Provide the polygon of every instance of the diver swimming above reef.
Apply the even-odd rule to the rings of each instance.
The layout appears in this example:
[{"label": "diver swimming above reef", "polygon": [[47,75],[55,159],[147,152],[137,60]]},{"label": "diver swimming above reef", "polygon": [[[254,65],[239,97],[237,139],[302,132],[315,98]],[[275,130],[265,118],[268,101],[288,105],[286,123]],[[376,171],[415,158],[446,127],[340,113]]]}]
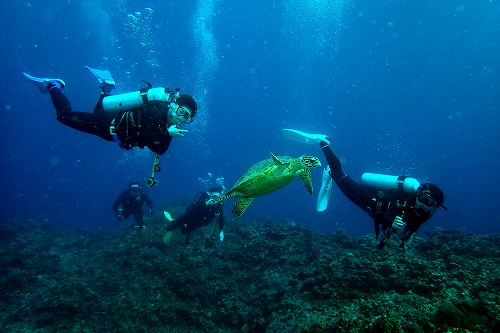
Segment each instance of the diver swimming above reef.
[{"label": "diver swimming above reef", "polygon": [[[288,139],[310,144],[319,143],[328,163],[329,170],[327,169],[328,174],[345,196],[351,201],[366,212],[374,221],[376,237],[378,242],[377,247],[382,250],[391,237],[401,231],[399,248],[403,248],[421,226],[433,215],[437,208],[441,207],[447,210],[444,204],[444,193],[437,185],[430,183],[420,184],[416,179],[403,176],[392,176],[369,173],[363,173],[361,183],[356,182],[344,172],[340,160],[330,147],[330,140],[326,135],[316,134],[311,134],[289,129],[283,129],[283,135]],[[327,196],[320,192],[318,206],[326,207]],[[321,186],[325,191],[329,190],[330,186]],[[324,185],[327,180],[323,179]]]},{"label": "diver swimming above reef", "polygon": [[179,89],[153,88],[151,84],[139,91],[111,96],[111,92],[115,87],[115,83],[108,70],[99,70],[85,66],[99,81],[102,92],[93,112],[73,112],[70,102],[63,92],[66,83],[62,79],[39,78],[23,73],[39,90],[43,94],[50,94],[57,118],[61,123],[76,130],[101,137],[107,141],[116,142],[125,150],[129,150],[135,147],[142,148],[146,147],[158,155],[164,154],[168,149],[173,137],[183,136],[187,130],[180,129],[181,125],[191,123],[197,111],[197,103],[189,94],[179,94]]}]

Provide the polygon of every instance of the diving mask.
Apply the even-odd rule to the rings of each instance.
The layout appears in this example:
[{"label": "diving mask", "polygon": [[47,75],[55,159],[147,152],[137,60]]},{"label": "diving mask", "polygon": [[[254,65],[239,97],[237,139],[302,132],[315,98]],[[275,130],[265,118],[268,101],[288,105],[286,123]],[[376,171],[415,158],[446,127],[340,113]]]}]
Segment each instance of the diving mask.
[{"label": "diving mask", "polygon": [[130,186],[129,191],[132,195],[139,195],[141,191],[140,188],[140,186],[136,184],[134,184]]},{"label": "diving mask", "polygon": [[189,124],[190,123],[193,121],[192,114],[187,107],[182,106],[178,106],[176,110],[176,114],[177,116],[182,118],[183,119],[183,123]]},{"label": "diving mask", "polygon": [[209,200],[214,200],[221,196],[223,194],[219,192],[209,192]]},{"label": "diving mask", "polygon": [[423,192],[419,192],[416,198],[416,201],[415,208],[420,209],[421,209],[428,212],[433,210],[437,205],[435,199],[430,195],[432,194],[428,191],[421,191]]}]

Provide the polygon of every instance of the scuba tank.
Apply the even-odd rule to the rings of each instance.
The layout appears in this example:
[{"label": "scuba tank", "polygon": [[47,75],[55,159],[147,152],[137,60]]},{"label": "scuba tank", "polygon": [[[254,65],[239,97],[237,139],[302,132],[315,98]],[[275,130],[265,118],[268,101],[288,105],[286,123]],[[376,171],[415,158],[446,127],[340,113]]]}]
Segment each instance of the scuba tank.
[{"label": "scuba tank", "polygon": [[170,89],[161,87],[153,88],[151,84],[145,81],[149,87],[143,88],[139,91],[104,97],[102,104],[104,111],[109,112],[118,112],[133,109],[141,106],[149,102],[163,102],[170,103],[175,101],[179,94],[180,89],[170,90]]},{"label": "scuba tank", "polygon": [[361,182],[365,185],[371,188],[382,191],[387,190],[395,189],[403,191],[410,194],[415,194],[420,184],[416,179],[405,176],[395,176],[379,174],[369,173],[364,173],[361,178]]}]

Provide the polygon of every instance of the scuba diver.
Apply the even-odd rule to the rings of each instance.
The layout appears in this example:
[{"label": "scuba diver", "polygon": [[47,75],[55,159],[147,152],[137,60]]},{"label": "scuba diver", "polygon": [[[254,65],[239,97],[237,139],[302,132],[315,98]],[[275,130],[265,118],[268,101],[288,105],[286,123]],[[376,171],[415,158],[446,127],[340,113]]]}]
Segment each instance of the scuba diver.
[{"label": "scuba diver", "polygon": [[403,176],[393,176],[365,173],[361,179],[361,183],[356,182],[344,172],[340,160],[330,147],[330,139],[324,134],[311,134],[291,129],[283,129],[283,136],[290,140],[311,144],[319,143],[328,163],[328,168],[324,171],[323,183],[318,198],[318,211],[325,210],[331,187],[329,183],[333,179],[343,194],[351,201],[373,218],[378,249],[383,249],[391,237],[401,231],[399,248],[404,248],[405,244],[410,240],[418,229],[433,215],[438,207],[448,210],[444,205],[444,193],[437,185],[430,183],[420,184],[416,179]]},{"label": "scuba diver", "polygon": [[[343,194],[351,201],[365,211],[374,219],[374,223],[378,249],[383,249],[392,235],[397,234],[402,228],[399,247],[403,248],[419,228],[424,223],[432,216],[437,208],[441,207],[447,210],[444,204],[444,193],[437,185],[430,183],[419,184],[414,178],[368,174],[364,174],[362,178],[362,184],[357,183],[343,171],[340,160],[331,149],[329,140],[325,139],[319,143],[330,169],[329,174]],[[392,190],[388,185],[385,190],[379,190],[373,189],[383,183],[391,180],[395,183]],[[404,191],[409,188],[408,192]]]},{"label": "scuba diver", "polygon": [[214,244],[215,225],[218,224],[220,232],[219,235],[219,239],[222,243],[224,236],[223,230],[224,224],[223,201],[213,205],[207,205],[207,201],[218,197],[223,194],[224,190],[223,186],[213,186],[208,191],[204,191],[197,194],[193,202],[189,205],[184,213],[174,220],[171,219],[169,214],[165,212],[165,215],[170,222],[166,227],[168,237],[164,237],[164,240],[167,245],[170,241],[172,231],[180,226],[182,234],[186,234],[185,245],[188,245],[191,232],[202,226],[206,226],[212,222],[213,222],[210,232],[205,239],[205,244],[210,245]]},{"label": "scuba diver", "polygon": [[142,148],[146,147],[158,155],[163,155],[168,149],[173,137],[183,136],[187,130],[180,129],[180,125],[191,123],[197,111],[197,103],[189,94],[179,94],[179,89],[172,90],[165,88],[153,88],[151,84],[145,81],[148,86],[139,91],[111,96],[111,92],[115,87],[115,83],[108,70],[100,70],[84,66],[98,79],[102,91],[99,99],[92,113],[86,112],[74,112],[68,99],[63,92],[66,83],[60,79],[39,78],[23,73],[43,94],[50,94],[57,118],[61,123],[76,130],[98,136],[107,141],[117,142],[122,149],[129,150],[135,147]]},{"label": "scuba diver", "polygon": [[112,208],[117,217],[119,221],[123,221],[129,217],[130,215],[134,215],[136,225],[135,227],[140,229],[145,228],[143,221],[143,205],[146,204],[149,208],[148,210],[149,214],[153,214],[153,205],[151,200],[142,190],[138,182],[134,181],[129,184],[127,189],[121,192],[117,199],[113,204]]}]

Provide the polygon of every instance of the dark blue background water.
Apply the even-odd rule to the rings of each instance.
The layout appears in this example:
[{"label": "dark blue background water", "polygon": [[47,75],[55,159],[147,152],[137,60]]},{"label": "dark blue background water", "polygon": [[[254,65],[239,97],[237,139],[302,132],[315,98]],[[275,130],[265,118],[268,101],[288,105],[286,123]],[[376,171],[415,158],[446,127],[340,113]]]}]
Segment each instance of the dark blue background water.
[{"label": "dark blue background water", "polygon": [[[118,194],[133,179],[143,180],[149,175],[153,154],[146,150],[123,153],[116,145],[58,124],[48,95],[40,95],[22,75],[22,70],[37,76],[63,78],[67,84],[65,91],[76,110],[91,111],[99,95],[98,83],[83,65],[110,70],[118,85],[116,93],[138,90],[143,78],[158,86],[179,87],[199,100],[199,113],[185,138],[175,139],[168,153],[162,157],[162,172],[158,174],[159,185],[146,190],[158,208],[203,189],[207,173],[226,178],[226,186],[231,186],[250,165],[268,157],[268,151],[283,155],[314,154],[324,159],[319,148],[285,140],[279,135],[284,127],[332,135],[334,149],[343,160],[345,170],[357,180],[364,171],[409,176],[439,184],[444,190],[449,211],[440,210],[424,228],[430,232],[437,226],[477,233],[500,232],[498,197],[500,181],[499,126],[499,81],[500,2],[477,0],[427,2],[417,1],[239,1],[73,1],[47,0],[42,2],[6,1],[2,5],[1,40],[1,204],[2,218],[16,218],[20,223],[29,218],[45,218],[57,225],[95,229],[119,228],[110,207]],[[315,212],[315,198],[310,197],[297,179],[287,189],[255,200],[242,218],[241,222],[266,219],[291,220],[328,233],[342,227],[354,235],[372,233],[372,221],[335,188],[327,212]],[[319,190],[321,169],[314,170],[314,186]],[[226,203],[228,213],[234,200]]]}]

